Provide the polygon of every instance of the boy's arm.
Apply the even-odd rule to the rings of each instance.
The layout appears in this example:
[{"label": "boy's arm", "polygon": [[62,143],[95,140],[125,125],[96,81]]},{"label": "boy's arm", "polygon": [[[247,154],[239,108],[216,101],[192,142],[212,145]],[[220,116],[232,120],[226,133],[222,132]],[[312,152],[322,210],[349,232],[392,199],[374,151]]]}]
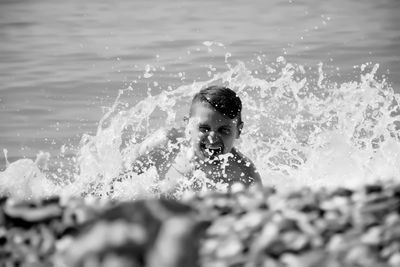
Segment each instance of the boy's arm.
[{"label": "boy's arm", "polygon": [[251,176],[253,179],[253,185],[262,186],[262,184],[261,177],[259,173],[256,169],[254,165],[252,164],[251,172]]},{"label": "boy's arm", "polygon": [[247,186],[254,186],[254,185],[258,186],[262,186],[261,176],[260,175],[255,166],[253,162],[246,158],[245,163],[245,177],[247,177],[247,179],[245,182]]},{"label": "boy's arm", "polygon": [[163,172],[171,160],[173,155],[178,149],[178,140],[184,136],[183,131],[173,128],[168,129],[164,128],[161,128],[147,137],[139,144],[135,147],[129,158],[129,162],[127,162],[125,167],[137,173],[142,173],[150,167],[155,166],[158,172]]},{"label": "boy's arm", "polygon": [[176,142],[178,137],[176,136],[179,134],[177,129],[174,128],[170,129],[161,128],[147,137],[146,137],[144,141],[138,145],[137,150],[137,154],[139,157],[143,155],[148,154],[156,149],[161,148],[166,148],[168,142]]}]

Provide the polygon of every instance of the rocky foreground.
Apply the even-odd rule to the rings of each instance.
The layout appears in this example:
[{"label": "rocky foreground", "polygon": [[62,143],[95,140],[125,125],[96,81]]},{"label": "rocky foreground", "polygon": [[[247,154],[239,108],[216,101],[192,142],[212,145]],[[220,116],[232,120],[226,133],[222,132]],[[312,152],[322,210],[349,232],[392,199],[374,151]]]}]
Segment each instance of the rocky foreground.
[{"label": "rocky foreground", "polygon": [[400,266],[400,184],[392,182],[385,184],[372,184],[356,190],[342,189],[323,189],[313,190],[306,188],[284,193],[270,188],[258,188],[226,194],[210,193],[193,196],[184,201],[150,199],[133,202],[121,202],[90,199],[77,199],[61,200],[57,198],[40,201],[20,202],[5,198],[0,200],[0,266],[162,266],[166,267],[195,266],[272,266],[325,266],[329,267],[344,266]]}]

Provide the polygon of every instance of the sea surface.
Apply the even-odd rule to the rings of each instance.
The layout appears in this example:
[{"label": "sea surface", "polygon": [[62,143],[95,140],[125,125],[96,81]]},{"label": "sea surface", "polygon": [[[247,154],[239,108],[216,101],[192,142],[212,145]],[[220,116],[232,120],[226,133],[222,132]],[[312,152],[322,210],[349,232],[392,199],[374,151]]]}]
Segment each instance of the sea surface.
[{"label": "sea surface", "polygon": [[[247,133],[241,143],[241,147],[251,147],[247,154],[255,157],[254,162],[264,165],[266,158],[257,156],[276,146],[286,152],[296,150],[300,159],[289,159],[287,165],[296,169],[305,164],[319,165],[334,169],[345,164],[338,162],[335,167],[324,165],[324,155],[307,154],[309,149],[315,148],[308,139],[316,134],[306,127],[333,112],[348,114],[365,107],[366,112],[354,116],[355,123],[350,130],[341,132],[349,140],[354,140],[359,125],[374,109],[374,105],[389,108],[377,112],[389,116],[384,118],[378,117],[370,120],[387,122],[382,129],[393,128],[388,136],[396,135],[396,123],[390,120],[398,110],[392,108],[400,88],[400,1],[394,0],[282,1],[278,0],[230,1],[177,1],[155,0],[116,1],[0,0],[0,148],[5,151],[0,156],[0,170],[5,170],[6,165],[21,159],[35,159],[38,153],[49,153],[50,177],[64,172],[65,158],[74,158],[77,154],[84,155],[82,138],[87,135],[100,140],[99,121],[111,117],[106,115],[110,108],[115,119],[123,108],[128,111],[141,101],[164,101],[164,98],[148,99],[163,92],[171,93],[166,98],[182,100],[177,104],[156,107],[179,115],[187,113],[190,94],[184,95],[183,91],[191,92],[209,84],[222,83],[230,86],[244,97],[244,104],[253,107],[252,112],[263,115],[260,120],[250,120],[255,117],[249,112]],[[282,110],[281,114],[274,117],[278,124],[286,120],[285,126],[298,120],[301,113],[303,121],[291,136],[290,130],[284,145],[270,140],[285,132],[282,126],[277,130],[269,124],[271,119],[266,112]],[[141,114],[141,118],[152,119],[141,130],[147,132],[165,123],[165,118],[157,112]],[[294,100],[285,102],[275,92],[288,87],[290,92],[285,98]],[[364,128],[358,136],[375,139],[386,134],[369,134]],[[363,166],[369,165],[369,156],[358,155],[355,160]],[[267,108],[246,97],[250,95],[254,99],[266,103],[272,99],[275,104]],[[341,158],[335,151],[320,145],[326,151],[326,157]],[[257,141],[260,135],[268,141],[268,147],[259,147]],[[261,171],[265,176],[277,169],[270,164]],[[326,120],[317,122],[323,131],[329,128]],[[315,108],[332,104],[336,104],[323,112]],[[382,95],[391,95],[386,99],[372,103]],[[341,140],[336,134],[328,134],[330,139]],[[290,118],[281,115],[285,113],[298,114]],[[277,153],[280,162],[287,157]],[[330,120],[340,122],[340,115]],[[289,172],[277,167],[285,176]],[[298,93],[307,86],[307,93]],[[2,176],[12,177],[9,171]],[[352,97],[357,90],[357,101]],[[325,94],[329,97],[314,98]],[[268,157],[272,164],[277,161]],[[365,93],[358,90],[371,89]],[[250,90],[246,85],[259,90]],[[374,131],[380,127],[370,127]]]}]

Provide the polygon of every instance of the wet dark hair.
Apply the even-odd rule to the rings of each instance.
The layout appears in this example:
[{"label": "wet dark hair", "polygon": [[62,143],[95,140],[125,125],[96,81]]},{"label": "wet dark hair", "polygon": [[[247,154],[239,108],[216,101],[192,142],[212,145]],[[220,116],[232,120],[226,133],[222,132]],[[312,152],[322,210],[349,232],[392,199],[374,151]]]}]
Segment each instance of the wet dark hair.
[{"label": "wet dark hair", "polygon": [[192,114],[192,110],[195,103],[207,103],[217,110],[217,111],[231,119],[238,118],[238,124],[242,123],[241,114],[242,107],[242,103],[240,99],[234,91],[227,87],[219,86],[214,85],[201,90],[193,97],[191,106],[190,111],[190,117]]}]

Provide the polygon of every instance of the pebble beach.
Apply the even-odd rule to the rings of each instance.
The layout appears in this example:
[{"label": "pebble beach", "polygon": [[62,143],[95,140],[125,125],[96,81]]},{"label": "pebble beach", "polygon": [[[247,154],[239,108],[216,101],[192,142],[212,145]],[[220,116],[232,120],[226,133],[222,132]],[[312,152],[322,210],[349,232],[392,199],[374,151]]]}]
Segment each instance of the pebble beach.
[{"label": "pebble beach", "polygon": [[210,192],[192,195],[181,200],[151,198],[127,202],[86,198],[62,199],[58,197],[32,201],[19,201],[4,197],[0,201],[0,266],[191,266],[246,266],[277,266],[400,266],[400,183],[391,181],[368,184],[355,189],[339,188],[325,188],[313,189],[306,187],[283,192],[270,187],[243,189],[238,187],[229,193]]}]

